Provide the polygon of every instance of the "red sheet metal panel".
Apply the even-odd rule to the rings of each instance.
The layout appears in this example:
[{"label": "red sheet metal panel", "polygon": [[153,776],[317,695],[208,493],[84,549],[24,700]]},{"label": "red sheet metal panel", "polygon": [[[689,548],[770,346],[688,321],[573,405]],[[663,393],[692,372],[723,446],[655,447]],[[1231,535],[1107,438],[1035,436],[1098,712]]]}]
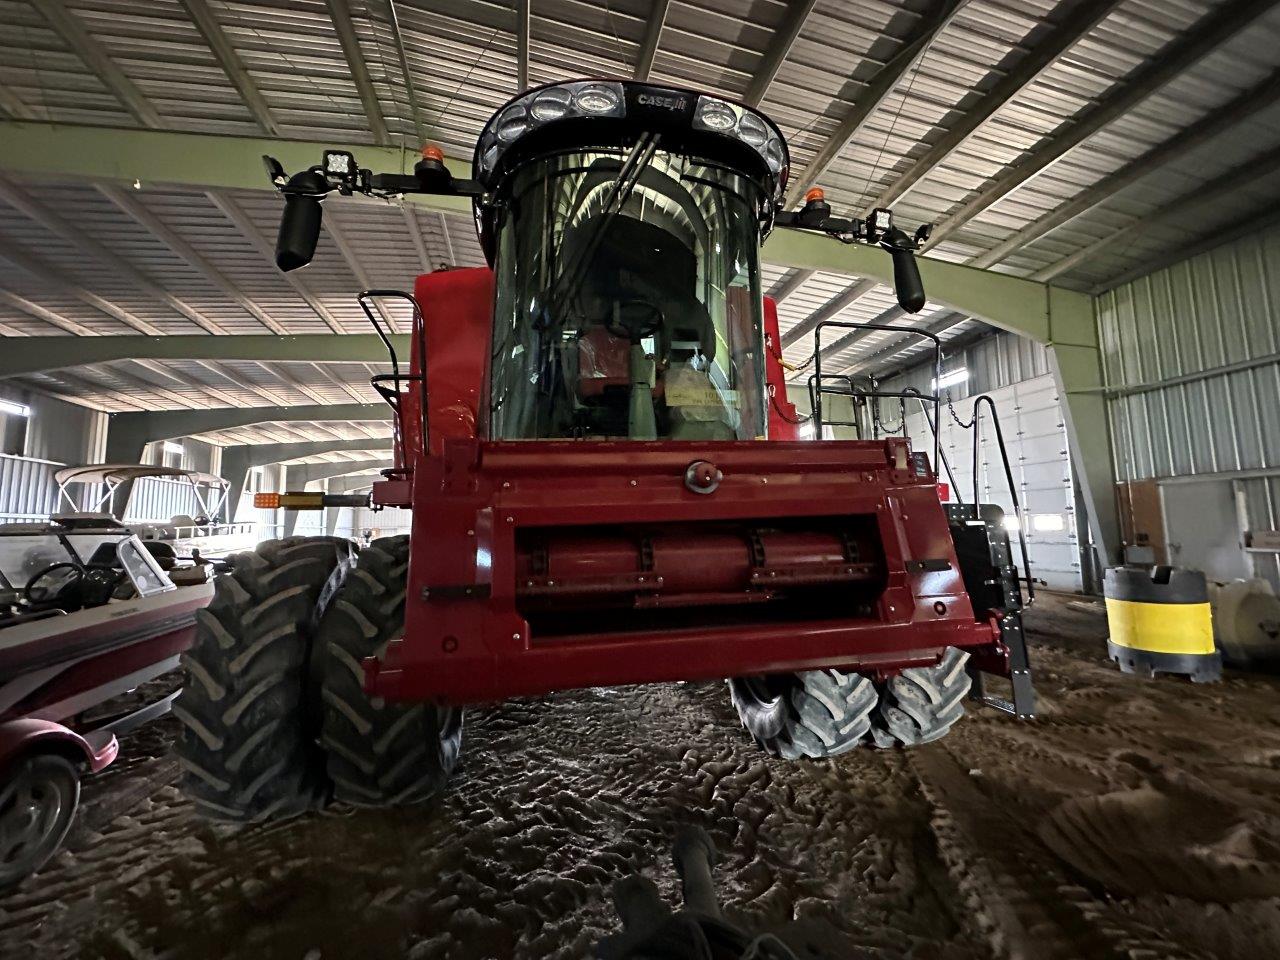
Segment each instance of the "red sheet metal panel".
[{"label": "red sheet metal panel", "polygon": [[766,369],[767,387],[771,399],[768,413],[769,435],[770,440],[799,440],[799,416],[793,403],[789,402],[786,381],[786,372],[781,362],[782,354],[776,303],[771,297],[764,297],[764,328],[766,347]]},{"label": "red sheet metal panel", "polygon": [[[366,663],[371,692],[393,699],[441,698],[462,703],[578,687],[838,667],[888,673],[915,664],[935,662],[945,646],[995,648],[990,625],[975,623],[932,474],[917,471],[902,439],[878,441],[758,443],[586,442],[493,443],[446,441],[443,457],[424,460],[415,479],[414,542],[427,545],[411,554],[405,640],[391,644],[383,663]],[[626,617],[601,616],[597,598],[567,593],[555,605],[556,624],[548,630],[528,601],[528,536],[558,531],[570,540],[589,527],[599,535],[571,564],[598,568],[601,578],[635,576],[619,552],[618,541],[646,528],[682,531],[680,570],[685,594],[704,590],[707,603],[663,611],[646,583],[626,593]],[[776,529],[782,555],[826,563],[836,547],[817,545],[811,538],[845,521],[870,531],[878,577],[843,583],[827,569],[818,578],[834,591],[810,608],[795,602],[793,590],[747,585],[735,577],[748,572],[750,547],[722,534],[728,529]],[[712,461],[724,476],[715,494],[694,493],[684,482],[692,460]],[[705,556],[706,572],[688,566],[688,549],[703,537],[715,549]]]}]

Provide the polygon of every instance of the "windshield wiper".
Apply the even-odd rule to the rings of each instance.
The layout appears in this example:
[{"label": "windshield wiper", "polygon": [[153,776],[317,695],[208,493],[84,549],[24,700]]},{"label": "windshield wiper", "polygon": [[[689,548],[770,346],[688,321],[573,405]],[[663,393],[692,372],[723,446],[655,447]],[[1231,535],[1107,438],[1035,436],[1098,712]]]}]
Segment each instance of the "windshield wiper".
[{"label": "windshield wiper", "polygon": [[657,133],[646,133],[640,137],[619,168],[602,207],[601,213],[597,215],[584,244],[572,264],[562,266],[547,298],[544,326],[548,329],[563,323],[564,308],[575,300],[583,285],[596,253],[611,223],[622,210],[644,172],[651,163],[657,148]]}]

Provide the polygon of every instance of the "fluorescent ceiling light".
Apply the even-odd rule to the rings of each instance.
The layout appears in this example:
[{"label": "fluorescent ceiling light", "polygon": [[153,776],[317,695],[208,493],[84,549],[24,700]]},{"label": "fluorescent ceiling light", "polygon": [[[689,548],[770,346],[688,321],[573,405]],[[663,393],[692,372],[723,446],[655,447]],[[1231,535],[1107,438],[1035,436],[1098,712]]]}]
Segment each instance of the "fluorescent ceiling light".
[{"label": "fluorescent ceiling light", "polygon": [[967,368],[963,367],[942,374],[940,378],[932,381],[932,385],[933,389],[941,389],[961,383],[966,382],[969,378],[969,372]]},{"label": "fluorescent ceiling light", "polygon": [[163,452],[168,453],[182,455],[186,452],[183,444],[179,442],[170,440],[163,441]]},{"label": "fluorescent ceiling light", "polygon": [[30,407],[15,402],[4,400],[0,400],[0,413],[10,415],[26,418],[30,416]]},{"label": "fluorescent ceiling light", "polygon": [[1063,531],[1065,528],[1065,521],[1063,515],[1054,513],[1056,514],[1037,514],[1033,516],[1032,523],[1033,529],[1038,532],[1050,532]]}]

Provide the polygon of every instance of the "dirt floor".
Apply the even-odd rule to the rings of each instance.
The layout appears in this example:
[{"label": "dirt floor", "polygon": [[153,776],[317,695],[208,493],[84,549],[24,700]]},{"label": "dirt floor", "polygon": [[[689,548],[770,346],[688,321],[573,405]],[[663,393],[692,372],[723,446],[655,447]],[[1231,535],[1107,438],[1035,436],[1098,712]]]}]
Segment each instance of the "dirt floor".
[{"label": "dirt floor", "polygon": [[741,732],[722,684],[585,691],[475,711],[468,716],[462,772],[436,807],[392,812],[337,810],[287,822],[235,829],[201,822],[173,787],[176,766],[164,753],[173,722],[157,723],[125,744],[127,759],[86,787],[82,816],[65,850],[35,879],[0,900],[0,956],[30,958],[440,958],[583,957],[616,924],[607,893],[614,879],[639,870],[675,899],[668,838],[682,821],[705,825],[723,853],[717,875],[732,915],[762,930],[786,924],[834,958],[1217,958],[1233,960],[1280,957],[1280,680],[1231,674],[1220,685],[1196,686],[1171,678],[1145,682],[1121,675],[1102,657],[1105,623],[1099,604],[1049,596],[1028,619],[1042,708],[1036,722],[1019,723],[989,710],[974,711],[943,741],[912,752],[859,751],[827,763],[792,764],[767,758]]}]

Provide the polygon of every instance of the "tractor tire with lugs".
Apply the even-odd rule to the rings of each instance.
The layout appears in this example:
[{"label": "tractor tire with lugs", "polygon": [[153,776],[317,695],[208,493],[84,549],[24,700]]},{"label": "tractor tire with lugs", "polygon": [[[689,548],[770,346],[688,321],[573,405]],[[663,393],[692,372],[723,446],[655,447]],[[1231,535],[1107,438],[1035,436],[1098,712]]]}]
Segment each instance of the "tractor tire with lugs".
[{"label": "tractor tire with lugs", "polygon": [[323,744],[328,756],[328,769],[336,799],[362,806],[406,805],[427,800],[440,791],[456,764],[462,736],[462,710],[425,703],[397,704],[368,697],[363,690],[362,659],[382,655],[389,641],[403,635],[409,544],[408,536],[379,538],[361,552],[358,562],[336,596],[321,625],[318,639],[323,648],[325,671],[323,686]]},{"label": "tractor tire with lugs", "polygon": [[969,654],[955,647],[947,647],[939,664],[932,667],[908,668],[887,682],[882,691],[872,733],[875,744],[880,747],[911,746],[932,742],[943,737],[964,714],[964,701],[970,690],[971,679],[965,669]]},{"label": "tractor tire with lugs", "polygon": [[233,570],[216,579],[214,596],[208,607],[198,612],[195,642],[182,656],[186,682],[172,709],[182,727],[174,750],[182,769],[182,789],[202,814],[219,820],[250,821],[294,815],[323,805],[329,792],[323,754],[318,745],[318,723],[309,685],[312,640],[323,598],[343,575],[354,548],[346,538],[294,537],[263,542],[255,550],[232,557]]},{"label": "tractor tire with lugs", "polygon": [[859,674],[827,669],[759,678],[735,678],[729,681],[732,700],[746,729],[766,751],[787,760],[806,758],[818,759],[840,755],[855,748],[864,741],[871,729],[873,712],[878,704],[877,690],[871,680]]}]

